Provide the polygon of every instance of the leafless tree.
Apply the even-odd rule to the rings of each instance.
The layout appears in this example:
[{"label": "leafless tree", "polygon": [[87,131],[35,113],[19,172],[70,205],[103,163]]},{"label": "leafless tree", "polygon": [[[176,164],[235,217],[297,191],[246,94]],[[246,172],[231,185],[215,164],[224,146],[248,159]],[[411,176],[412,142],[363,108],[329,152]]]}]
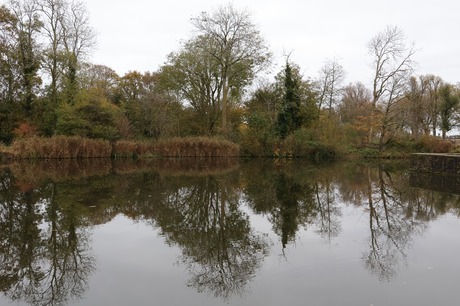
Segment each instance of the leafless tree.
[{"label": "leafless tree", "polygon": [[318,104],[318,110],[321,111],[321,108],[326,104],[328,108],[329,116],[332,112],[333,106],[337,104],[342,89],[341,86],[346,74],[343,68],[340,64],[336,58],[331,60],[327,60],[323,67],[320,69],[317,81],[316,81],[318,88],[319,93]]},{"label": "leafless tree", "polygon": [[95,45],[95,33],[89,23],[88,14],[83,3],[78,1],[58,0],[38,0],[42,14],[44,39],[47,49],[45,63],[45,67],[49,74],[51,83],[50,86],[52,101],[57,104],[59,84],[67,88],[67,99],[72,101],[76,84],[76,77],[79,64]]},{"label": "leafless tree", "polygon": [[[412,58],[416,50],[413,44],[407,44],[405,35],[401,29],[397,27],[388,26],[384,31],[378,34],[370,41],[368,46],[369,52],[373,57],[373,62],[372,66],[374,71],[372,94],[372,105],[375,112],[380,112],[382,120],[380,129],[379,146],[381,150],[383,146],[385,138],[390,130],[394,128],[394,121],[392,120],[395,114],[393,107],[404,95],[408,78],[413,71],[415,64]],[[372,131],[369,136],[372,137]]]}]

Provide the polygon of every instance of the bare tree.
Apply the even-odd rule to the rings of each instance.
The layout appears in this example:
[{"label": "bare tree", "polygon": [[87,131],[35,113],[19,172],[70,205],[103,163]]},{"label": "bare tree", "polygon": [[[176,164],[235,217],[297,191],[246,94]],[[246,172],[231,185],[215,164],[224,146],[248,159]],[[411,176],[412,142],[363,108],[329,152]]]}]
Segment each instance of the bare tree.
[{"label": "bare tree", "polygon": [[353,84],[351,83],[343,88],[342,93],[341,101],[339,107],[338,107],[341,120],[344,123],[352,123],[357,120],[361,116],[367,116],[371,114],[369,112],[372,99],[372,95],[370,90],[366,88],[364,84],[357,82],[359,83]]},{"label": "bare tree", "polygon": [[[373,65],[374,72],[372,94],[373,95],[372,104],[375,113],[380,112],[382,120],[380,129],[379,149],[383,148],[385,138],[387,134],[393,127],[394,123],[393,119],[394,113],[393,106],[404,96],[407,82],[406,81],[412,72],[415,64],[412,58],[415,52],[415,48],[413,44],[408,45],[406,42],[406,37],[402,30],[397,27],[388,26],[384,31],[378,34],[368,44],[369,52],[373,57]],[[369,137],[372,138],[372,130]]]},{"label": "bare tree", "polygon": [[77,72],[81,63],[96,44],[96,36],[92,27],[90,26],[89,17],[83,2],[73,1],[67,4],[67,12],[63,21],[63,42],[65,53],[63,59],[64,63],[63,64],[65,72],[65,79],[66,97],[69,103],[73,104],[75,99],[76,92],[78,88],[77,79]]},{"label": "bare tree", "polygon": [[206,12],[201,13],[198,17],[192,19],[193,24],[197,30],[199,35],[206,36],[208,43],[205,50],[217,61],[220,69],[219,76],[221,89],[222,125],[222,129],[225,134],[227,127],[227,118],[229,94],[231,88],[242,88],[250,82],[258,71],[266,67],[269,62],[271,55],[265,42],[259,32],[256,26],[251,20],[251,14],[246,11],[238,11],[230,4],[226,6],[222,6],[210,14]]},{"label": "bare tree", "polygon": [[58,80],[60,76],[59,62],[59,58],[62,46],[63,34],[64,36],[62,25],[65,13],[65,5],[63,0],[39,0],[39,4],[43,22],[43,33],[45,41],[46,41],[44,67],[48,73],[50,78],[50,84],[49,88],[51,101],[53,105],[57,105],[58,87]]},{"label": "bare tree", "polygon": [[433,136],[436,136],[436,130],[438,126],[438,120],[442,99],[440,99],[440,89],[444,83],[441,78],[433,75],[422,75],[418,77],[412,76],[409,80],[409,87],[406,95],[407,105],[405,104],[401,111],[401,116],[404,116],[413,136],[417,138],[422,131],[424,135],[429,135],[431,128],[433,132]]},{"label": "bare tree", "polygon": [[429,110],[429,123],[431,123],[432,133],[433,136],[436,136],[436,131],[438,124],[439,102],[440,104],[439,91],[440,87],[444,84],[443,80],[440,77],[432,75],[426,75],[426,80],[428,89],[427,94],[427,103]]},{"label": "bare tree", "polygon": [[[94,30],[90,27],[88,14],[83,3],[78,1],[58,0],[39,0],[44,26],[44,37],[47,50],[46,54],[45,67],[49,74],[51,82],[50,86],[51,96],[56,104],[59,86],[63,86],[67,89],[71,91],[75,85],[79,64],[94,46],[96,42]],[[68,94],[66,98],[72,103],[74,92]]]},{"label": "bare tree", "polygon": [[346,74],[343,68],[340,64],[336,58],[331,60],[327,60],[323,67],[320,69],[317,81],[316,81],[318,88],[319,93],[318,104],[319,112],[324,105],[327,105],[329,114],[330,116],[332,112],[333,106],[337,104],[340,97],[341,89],[342,91],[341,85],[344,79]]}]

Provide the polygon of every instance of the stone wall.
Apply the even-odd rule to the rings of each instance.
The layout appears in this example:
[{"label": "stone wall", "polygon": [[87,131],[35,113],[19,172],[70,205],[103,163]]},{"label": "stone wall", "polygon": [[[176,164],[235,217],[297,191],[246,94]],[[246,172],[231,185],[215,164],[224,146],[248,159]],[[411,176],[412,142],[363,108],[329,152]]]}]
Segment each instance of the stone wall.
[{"label": "stone wall", "polygon": [[460,175],[460,154],[424,154],[421,153],[417,154],[411,154],[411,165],[410,167],[411,171],[424,173],[443,174]]}]

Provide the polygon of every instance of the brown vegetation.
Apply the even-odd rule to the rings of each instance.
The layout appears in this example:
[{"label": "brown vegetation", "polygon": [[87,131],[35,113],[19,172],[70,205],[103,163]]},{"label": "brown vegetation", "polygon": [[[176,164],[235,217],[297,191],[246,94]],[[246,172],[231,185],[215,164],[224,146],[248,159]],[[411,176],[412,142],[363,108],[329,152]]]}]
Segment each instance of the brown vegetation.
[{"label": "brown vegetation", "polygon": [[175,138],[154,142],[121,140],[112,144],[106,140],[84,138],[77,136],[54,136],[50,138],[43,138],[35,137],[20,139],[16,140],[10,148],[4,147],[1,151],[10,153],[17,159],[66,159],[89,158],[107,158],[111,157],[118,158],[159,157],[173,157],[177,158],[186,157],[234,157],[239,156],[239,146],[231,142],[225,140],[201,137]]},{"label": "brown vegetation", "polygon": [[111,157],[112,153],[112,147],[109,141],[84,138],[77,136],[55,136],[48,138],[34,137],[16,140],[11,147],[11,152],[15,158],[26,159],[54,159],[77,158],[94,158]]},{"label": "brown vegetation", "polygon": [[202,137],[189,137],[185,138],[174,138],[157,142],[155,148],[155,152],[162,157],[235,157],[239,156],[239,146],[231,142],[226,140]]}]

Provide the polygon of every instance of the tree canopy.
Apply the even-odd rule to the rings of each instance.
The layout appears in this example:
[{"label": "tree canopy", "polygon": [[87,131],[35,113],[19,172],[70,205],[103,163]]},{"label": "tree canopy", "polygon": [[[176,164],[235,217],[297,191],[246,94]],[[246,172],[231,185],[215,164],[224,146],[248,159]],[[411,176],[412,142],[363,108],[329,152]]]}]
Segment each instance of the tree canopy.
[{"label": "tree canopy", "polygon": [[166,62],[156,71],[130,71],[120,76],[112,68],[90,62],[90,55],[96,44],[96,32],[91,26],[88,12],[83,2],[66,0],[8,0],[0,9],[0,142],[8,144],[19,138],[32,136],[73,135],[113,140],[122,139],[157,139],[194,135],[219,136],[239,143],[247,155],[302,155],[310,151],[353,150],[364,148],[383,150],[408,139],[418,141],[424,146],[435,142],[423,140],[440,135],[444,138],[458,128],[460,120],[460,89],[458,85],[445,83],[439,75],[414,75],[416,64],[413,58],[416,50],[399,27],[389,26],[368,41],[371,85],[360,82],[343,85],[346,71],[337,58],[326,60],[315,78],[311,78],[297,65],[287,59],[285,64],[271,80],[263,79],[261,73],[272,67],[272,54],[251,13],[228,4],[191,18],[192,34],[167,56]]}]

